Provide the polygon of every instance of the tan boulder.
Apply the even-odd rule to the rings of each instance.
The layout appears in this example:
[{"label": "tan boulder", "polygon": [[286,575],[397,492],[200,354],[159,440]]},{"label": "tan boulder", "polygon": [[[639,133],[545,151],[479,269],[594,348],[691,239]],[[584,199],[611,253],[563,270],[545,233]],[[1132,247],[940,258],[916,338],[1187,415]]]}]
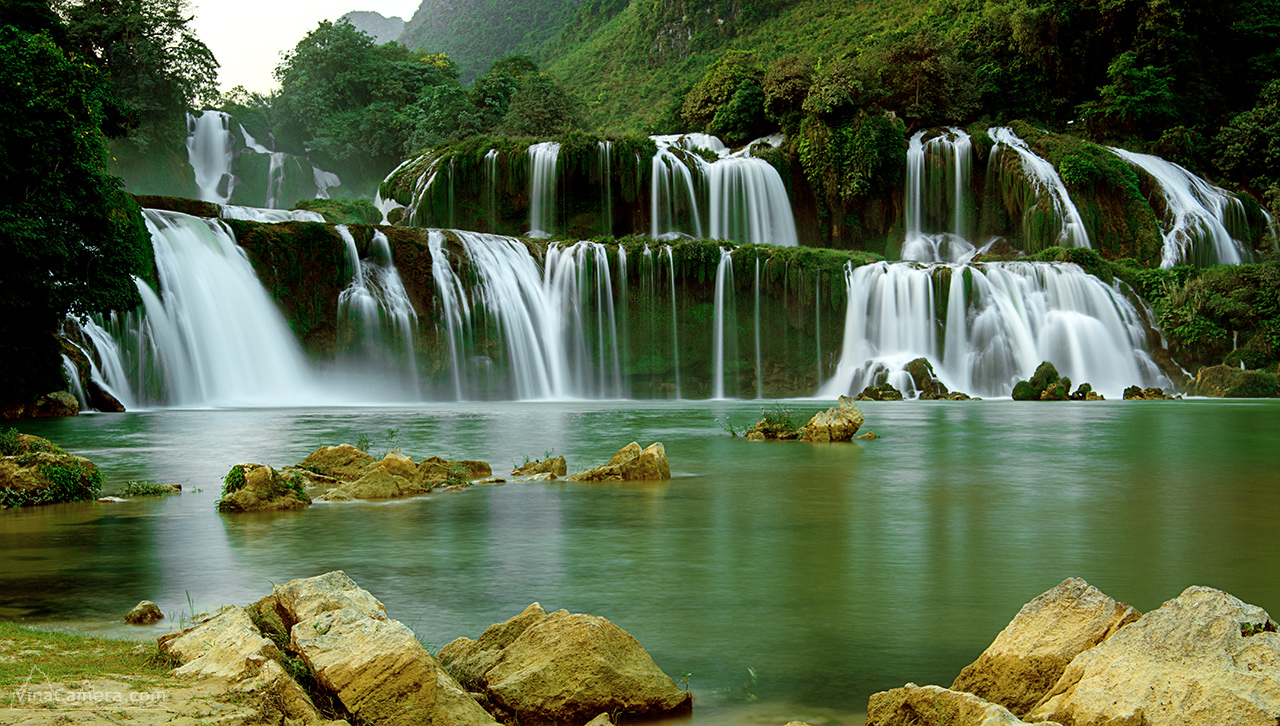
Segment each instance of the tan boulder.
[{"label": "tan boulder", "polygon": [[[869,699],[866,726],[1023,726],[1025,722],[1000,705],[991,703],[975,695],[930,685],[922,687],[909,682],[904,687],[873,694]],[[1062,726],[1051,722],[1045,722],[1039,726]]]},{"label": "tan boulder", "polygon": [[316,577],[295,579],[285,583],[273,585],[272,602],[259,601],[276,610],[285,626],[291,629],[297,623],[327,612],[347,608],[351,608],[377,620],[387,620],[385,606],[370,593],[359,586],[342,571],[333,571]]},{"label": "tan boulder", "polygon": [[353,499],[369,500],[397,498],[418,492],[412,481],[383,469],[374,469],[366,473],[355,481],[342,484],[339,489]]},{"label": "tan boulder", "polygon": [[320,685],[332,692],[353,715],[365,721],[385,726],[419,726],[423,724],[448,724],[452,726],[495,725],[493,718],[462,690],[419,643],[411,630],[398,621],[372,618],[354,607],[325,612],[297,623],[292,629],[292,648],[300,653]]},{"label": "tan boulder", "polygon": [[424,492],[443,485],[447,482],[462,480],[468,481],[489,477],[493,474],[490,465],[486,462],[470,460],[451,461],[434,456],[425,459],[419,464],[413,481],[416,488]]},{"label": "tan boulder", "polygon": [[548,458],[542,461],[534,460],[517,467],[513,468],[512,475],[517,476],[529,476],[546,473],[561,477],[567,475],[567,463],[563,456]]},{"label": "tan boulder", "polygon": [[631,442],[613,456],[607,464],[565,478],[571,481],[652,481],[671,480],[670,466],[663,444],[656,442],[642,450],[636,442]]},{"label": "tan boulder", "polygon": [[838,398],[836,406],[814,415],[803,428],[802,440],[809,442],[838,442],[851,441],[864,421],[864,415],[852,398],[843,395]]},{"label": "tan boulder", "polygon": [[522,720],[568,723],[583,723],[603,712],[622,713],[641,718],[683,714],[691,710],[691,695],[666,676],[633,637],[604,618],[558,611],[528,626],[504,651],[500,662],[484,674],[489,696],[505,710],[519,714]]},{"label": "tan boulder", "polygon": [[374,457],[356,447],[344,444],[337,446],[322,446],[297,465],[300,468],[306,468],[321,474],[346,481],[354,481],[359,478],[364,469],[375,462]]},{"label": "tan boulder", "polygon": [[224,679],[234,684],[234,691],[256,695],[289,718],[305,723],[321,721],[319,713],[307,694],[285,671],[279,663],[284,659],[275,644],[260,633],[244,609],[233,606],[225,606],[190,628],[161,636],[158,641],[161,652],[174,657],[181,665],[172,672],[177,675]]},{"label": "tan boulder", "polygon": [[305,508],[311,505],[311,500],[300,484],[290,480],[268,465],[246,463],[234,465],[228,475],[226,487],[232,491],[227,491],[216,506],[222,512],[274,511]]},{"label": "tan boulder", "polygon": [[1024,716],[1056,683],[1069,663],[1079,654],[1103,641],[1125,625],[1136,620],[1141,615],[1134,608],[1114,600],[1079,578],[1069,578],[1025,605],[975,662],[965,667],[951,686],[951,690],[968,692],[1007,708],[1015,715]]},{"label": "tan boulder", "polygon": [[503,651],[508,646],[529,627],[547,616],[546,611],[536,601],[519,614],[502,623],[490,625],[476,641],[462,636],[444,646],[438,653],[438,658],[461,683],[473,690],[482,690],[485,673],[495,666],[501,660]]},{"label": "tan boulder", "polygon": [[1262,608],[1246,604],[1227,593],[1204,587],[1192,587],[1075,658],[1051,691],[1028,715],[1027,720],[1052,719],[1076,726],[1132,724],[1159,726],[1178,724],[1230,724],[1234,726],[1274,726],[1280,711],[1280,637],[1275,623]]},{"label": "tan boulder", "polygon": [[[0,456],[0,491],[10,503],[20,505],[58,503],[76,501],[93,501],[100,494],[101,472],[89,459],[65,453],[58,449],[56,453],[49,451],[28,449],[20,456]],[[71,476],[66,480],[74,482],[72,486],[63,486],[51,479],[49,473],[54,471],[67,472]]]},{"label": "tan boulder", "polygon": [[125,621],[130,624],[141,625],[149,625],[162,620],[164,616],[154,602],[144,600],[140,602],[124,616]]}]

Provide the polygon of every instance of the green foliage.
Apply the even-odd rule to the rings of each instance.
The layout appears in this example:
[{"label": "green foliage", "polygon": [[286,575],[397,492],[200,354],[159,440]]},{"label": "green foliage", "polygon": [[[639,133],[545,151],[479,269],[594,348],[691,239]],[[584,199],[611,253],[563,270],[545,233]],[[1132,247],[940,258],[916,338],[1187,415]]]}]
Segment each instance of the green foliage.
[{"label": "green foliage", "polygon": [[1215,364],[1227,360],[1262,367],[1273,366],[1280,358],[1280,262],[1271,261],[1263,263],[1215,267],[1203,270],[1182,268],[1179,275],[1172,276],[1163,283],[1164,293],[1153,300],[1160,326],[1168,340],[1171,351],[1186,365]]},{"label": "green foliage", "polygon": [[14,428],[7,428],[5,429],[0,429],[0,456],[14,456],[21,452],[20,432]]},{"label": "green foliage", "polygon": [[1167,122],[1176,116],[1176,107],[1169,77],[1165,70],[1151,66],[1138,67],[1138,53],[1132,51],[1119,54],[1107,69],[1109,83],[1098,89],[1099,98],[1079,105],[1081,117],[1090,133],[1102,137],[1143,131]]},{"label": "green foliage", "polygon": [[470,472],[466,465],[459,462],[450,462],[443,485],[465,487],[471,485],[470,476]]},{"label": "green foliage", "polygon": [[686,122],[714,134],[723,136],[729,145],[739,145],[762,133],[768,127],[764,111],[764,92],[760,89],[764,73],[759,55],[746,51],[729,51],[710,67],[699,82],[692,87],[684,98],[682,116]]},{"label": "green foliage", "polygon": [[0,368],[0,401],[26,400],[64,386],[55,331],[67,312],[88,313],[131,308],[141,302],[131,276],[153,277],[149,240],[137,205],[119,190],[119,181],[107,175],[106,139],[102,129],[113,100],[106,80],[94,64],[58,46],[52,38],[65,35],[65,28],[56,23],[34,34],[9,25],[0,26],[0,86],[7,90],[0,102],[0,229],[0,339],[5,340],[6,354]]},{"label": "green foliage", "polygon": [[857,196],[899,188],[903,184],[906,162],[906,147],[905,130],[901,121],[882,114],[869,115],[864,112],[833,128],[816,115],[806,117],[802,126],[798,149],[799,158],[809,183],[831,210],[841,210]]},{"label": "green foliage", "polygon": [[757,427],[768,436],[783,438],[791,436],[798,430],[793,419],[795,410],[781,403],[776,403],[771,407],[762,409],[762,418]]},{"label": "green foliage", "polygon": [[240,490],[245,484],[245,472],[242,465],[238,464],[232,467],[223,479],[222,497],[226,496]]},{"label": "green foliage", "polygon": [[293,209],[318,212],[325,217],[325,221],[331,224],[380,224],[382,220],[382,213],[367,199],[356,200],[342,199],[315,199],[311,200],[301,200],[294,205]]},{"label": "green foliage", "polygon": [[[1237,115],[1221,128],[1215,140],[1215,145],[1218,150],[1217,165],[1237,181],[1250,181],[1253,188],[1264,191],[1280,181],[1280,96],[1280,79],[1271,82],[1259,95],[1253,107]],[[1280,204],[1272,204],[1272,216],[1280,212]]]},{"label": "green foliage", "polygon": [[131,481],[119,490],[119,496],[127,497],[148,496],[159,496],[177,493],[170,484],[148,481]]},{"label": "green foliage", "polygon": [[[567,0],[476,0],[460,7],[440,0],[426,0],[407,24],[399,41],[412,48],[444,53],[457,62],[462,82],[469,82],[488,68],[498,59],[514,52],[528,54],[554,39],[570,20],[578,3]],[[614,12],[607,2],[590,2],[580,11],[587,17]]]},{"label": "green foliage", "polygon": [[813,61],[808,57],[795,54],[782,55],[769,65],[761,82],[761,88],[765,96],[764,109],[766,116],[777,125],[787,136],[794,137],[799,133],[803,112],[803,105],[814,79],[815,69]]},{"label": "green foliage", "polygon": [[1274,373],[1258,370],[1251,370],[1242,372],[1241,381],[1224,393],[1224,398],[1274,398],[1280,396],[1280,381]]},{"label": "green foliage", "polygon": [[0,507],[14,507],[95,500],[100,494],[102,486],[102,476],[99,470],[90,463],[67,456],[58,461],[42,461],[38,466],[41,475],[48,482],[48,486],[26,490],[10,488],[0,488]]},{"label": "green foliage", "polygon": [[565,134],[573,130],[581,130],[583,126],[581,104],[550,76],[537,72],[524,76],[511,99],[510,107],[499,128],[500,133],[511,136],[548,136]]}]

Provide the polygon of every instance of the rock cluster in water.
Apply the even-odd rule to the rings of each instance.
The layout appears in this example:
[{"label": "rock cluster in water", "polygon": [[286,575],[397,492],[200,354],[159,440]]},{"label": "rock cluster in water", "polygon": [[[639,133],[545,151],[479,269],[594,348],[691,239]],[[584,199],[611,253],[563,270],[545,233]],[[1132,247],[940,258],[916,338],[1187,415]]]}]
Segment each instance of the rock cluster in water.
[{"label": "rock cluster in water", "polygon": [[[409,628],[388,616],[382,603],[339,571],[274,586],[272,593],[248,607],[227,606],[200,618],[194,626],[158,638],[160,650],[180,663],[174,674],[224,679],[232,690],[257,703],[265,718],[282,716],[286,723],[325,723],[328,717],[345,717],[353,723],[402,724],[496,725],[495,715],[507,720],[517,715],[521,722],[584,723],[606,712],[653,717],[688,713],[692,696],[675,685],[630,635],[604,618],[558,611],[548,614],[536,603],[511,620],[491,626],[477,641],[459,637],[433,658]],[[289,674],[306,674],[310,692]]]},{"label": "rock cluster in water", "polygon": [[1103,396],[1093,391],[1090,384],[1082,383],[1074,393],[1071,389],[1072,382],[1069,378],[1060,376],[1052,363],[1044,361],[1037,368],[1030,380],[1019,381],[1015,384],[1012,394],[1013,400],[1026,401],[1056,401],[1079,400],[1089,401],[1104,400]]},{"label": "rock cluster in water", "polygon": [[93,501],[101,491],[102,477],[98,467],[85,458],[70,454],[46,439],[19,433],[14,429],[0,430],[0,507],[21,506],[82,501]]},{"label": "rock cluster in water", "polygon": [[607,463],[567,477],[568,481],[586,481],[591,482],[614,481],[659,481],[671,479],[670,465],[663,444],[656,442],[643,449],[635,442],[631,442],[613,456]]},{"label": "rock cluster in water", "polygon": [[867,726],[982,726],[1030,724],[1084,726],[1127,724],[1159,726],[1194,723],[1274,726],[1280,710],[1280,634],[1275,621],[1263,610],[1222,591],[1195,586],[1143,616],[1132,607],[1116,601],[1079,579],[1071,578],[1027,604],[975,662],[965,667],[949,688],[911,684],[870,697]]}]

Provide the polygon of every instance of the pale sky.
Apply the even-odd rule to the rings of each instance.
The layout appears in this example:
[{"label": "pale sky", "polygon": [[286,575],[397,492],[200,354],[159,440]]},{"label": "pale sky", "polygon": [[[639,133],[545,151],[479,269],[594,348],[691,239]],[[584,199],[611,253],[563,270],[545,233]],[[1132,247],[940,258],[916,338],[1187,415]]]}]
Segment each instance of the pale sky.
[{"label": "pale sky", "polygon": [[219,87],[224,91],[241,84],[251,91],[265,93],[278,87],[272,75],[283,51],[291,49],[322,20],[335,20],[348,12],[361,10],[378,12],[387,17],[398,16],[408,22],[421,0],[307,0],[302,2],[269,0],[192,0],[190,4],[196,34],[211,50],[219,62]]}]

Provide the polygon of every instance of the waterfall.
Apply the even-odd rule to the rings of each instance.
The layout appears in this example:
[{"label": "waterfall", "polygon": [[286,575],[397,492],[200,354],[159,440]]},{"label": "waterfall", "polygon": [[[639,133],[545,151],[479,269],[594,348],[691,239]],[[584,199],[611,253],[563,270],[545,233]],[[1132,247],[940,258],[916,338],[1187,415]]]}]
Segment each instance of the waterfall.
[{"label": "waterfall", "polygon": [[940,261],[962,263],[971,259],[978,251],[969,239],[966,211],[970,199],[969,186],[971,171],[971,139],[962,129],[950,128],[948,132],[924,141],[925,131],[918,131],[909,141],[907,160],[907,177],[904,198],[905,236],[901,255],[902,259],[924,262]]},{"label": "waterfall", "polygon": [[[134,367],[139,370],[158,370],[164,380],[154,383],[164,398],[153,402],[181,406],[283,406],[311,404],[326,400],[285,320],[256,277],[247,258],[224,223],[171,212],[144,210],[145,222],[151,234],[163,299],[141,280],[137,284],[145,306],[146,321],[133,323],[136,351],[154,355],[153,361],[139,360]],[[139,381],[139,390],[154,382]]]},{"label": "waterfall", "polygon": [[484,172],[487,183],[485,189],[485,204],[490,230],[497,230],[499,215],[497,190],[498,180],[498,160],[500,152],[496,149],[489,149],[484,158]]},{"label": "waterfall", "polygon": [[1180,264],[1238,264],[1251,258],[1247,244],[1233,235],[1227,225],[1240,229],[1247,229],[1244,206],[1237,197],[1224,189],[1212,185],[1179,165],[1157,157],[1110,147],[1111,151],[1152,177],[1158,184],[1166,203],[1166,211],[1162,225],[1163,245],[1161,266],[1167,269]]},{"label": "waterfall", "polygon": [[61,355],[63,366],[63,371],[68,383],[68,389],[76,398],[79,403],[79,411],[85,411],[90,409],[90,407],[81,380],[78,370],[74,363],[66,354]]},{"label": "waterfall", "polygon": [[466,369],[461,356],[466,344],[463,338],[465,321],[471,317],[470,303],[461,282],[453,272],[447,253],[444,248],[445,236],[438,230],[430,230],[428,237],[428,246],[432,261],[432,271],[437,290],[437,300],[440,305],[445,325],[445,331],[450,359],[450,370],[456,400],[465,400],[467,385]]},{"label": "waterfall", "polygon": [[299,221],[325,223],[325,219],[322,214],[313,211],[260,208],[236,205],[222,204],[220,208],[220,217],[224,219],[232,219],[252,221],[263,223],[276,223],[292,221]]},{"label": "waterfall", "polygon": [[230,129],[230,116],[222,111],[206,110],[197,118],[188,114],[188,138],[186,142],[189,163],[193,169],[197,188],[201,199],[208,202],[225,203],[230,199],[234,186],[234,179],[231,173],[233,138]]},{"label": "waterfall", "polygon": [[754,282],[754,333],[755,355],[756,387],[756,398],[764,398],[763,389],[760,317],[760,259],[758,255],[755,259]]},{"label": "waterfall", "polygon": [[601,191],[601,208],[600,213],[601,225],[600,230],[602,234],[607,236],[612,235],[613,229],[612,174],[612,142],[607,140],[600,140],[597,153],[598,159],[597,169]]},{"label": "waterfall", "polygon": [[686,163],[685,159],[690,156],[689,152],[678,145],[679,136],[654,136],[657,151],[651,161],[650,214],[650,236],[656,239],[671,239],[684,235],[703,237],[701,217],[692,169],[701,169],[696,164]]},{"label": "waterfall", "polygon": [[877,263],[856,268],[845,266],[848,304],[841,357],[835,373],[820,388],[819,397],[859,392],[865,386],[887,382],[910,394],[914,385],[903,367],[914,358],[927,357],[947,387],[987,396],[1008,396],[1016,380],[1029,378],[1041,361],[1048,360],[1076,384],[1087,382],[1103,394],[1117,398],[1128,385],[1169,385],[1147,353],[1147,329],[1142,315],[1117,288],[1105,284],[1073,264],[1010,262],[964,266]]},{"label": "waterfall", "polygon": [[[520,239],[459,230],[458,235],[475,275],[474,288],[468,292],[459,282],[442,240],[431,247],[437,284],[443,306],[451,341],[461,342],[484,334],[476,328],[490,323],[509,374],[512,397],[525,400],[621,397],[623,390],[612,277],[607,249],[602,244],[590,242],[550,246],[542,266]],[[455,368],[462,364],[463,354],[451,345]],[[454,383],[467,396],[461,376]]]},{"label": "waterfall", "polygon": [[84,318],[77,321],[81,330],[89,340],[97,359],[88,350],[84,351],[90,362],[90,379],[115,398],[128,410],[133,410],[135,403],[129,379],[125,372],[122,352],[116,341],[107,330],[94,319]]},{"label": "waterfall", "polygon": [[381,231],[374,231],[368,257],[361,260],[355,240],[346,225],[338,225],[335,229],[346,244],[349,263],[353,270],[352,282],[338,296],[338,336],[348,360],[358,363],[358,368],[362,375],[374,374],[382,383],[393,382],[399,390],[418,391],[418,376],[414,342],[418,319],[393,260],[388,239]]},{"label": "waterfall", "polygon": [[726,332],[726,318],[732,315],[733,303],[732,299],[733,287],[732,249],[722,248],[715,279],[713,353],[712,378],[712,399],[725,399],[726,336],[731,333],[736,341],[736,327],[730,323]]},{"label": "waterfall", "polygon": [[663,249],[667,258],[669,271],[669,282],[671,306],[672,353],[674,361],[675,395],[676,400],[682,398],[680,372],[679,352],[680,348],[679,337],[675,275],[675,267],[673,250],[670,245],[665,245]]},{"label": "waterfall", "polygon": [[[1038,198],[1036,205],[1029,204],[1023,215],[1024,236],[1030,241],[1035,235],[1029,220],[1031,208],[1042,211],[1050,211],[1059,228],[1053,244],[1069,247],[1091,247],[1086,228],[1059,175],[1050,162],[1038,156],[1009,127],[991,127],[988,133],[996,143],[991,152],[991,169],[999,169],[999,159],[1006,149],[1016,154],[1020,159],[1022,171]],[[1051,209],[1044,210],[1044,204],[1050,205]]]},{"label": "waterfall", "polygon": [[561,144],[554,142],[544,142],[531,145],[528,150],[530,165],[530,229],[527,236],[535,238],[545,238],[553,236],[556,232],[556,198],[557,188],[556,167]]},{"label": "waterfall", "polygon": [[625,248],[619,245],[617,250],[618,260],[618,311],[614,317],[618,321],[620,343],[617,347],[619,351],[619,379],[621,388],[618,392],[618,397],[631,397],[629,382],[629,378],[624,376],[621,366],[630,360],[629,311],[628,290],[630,285],[627,267],[627,254]]}]

